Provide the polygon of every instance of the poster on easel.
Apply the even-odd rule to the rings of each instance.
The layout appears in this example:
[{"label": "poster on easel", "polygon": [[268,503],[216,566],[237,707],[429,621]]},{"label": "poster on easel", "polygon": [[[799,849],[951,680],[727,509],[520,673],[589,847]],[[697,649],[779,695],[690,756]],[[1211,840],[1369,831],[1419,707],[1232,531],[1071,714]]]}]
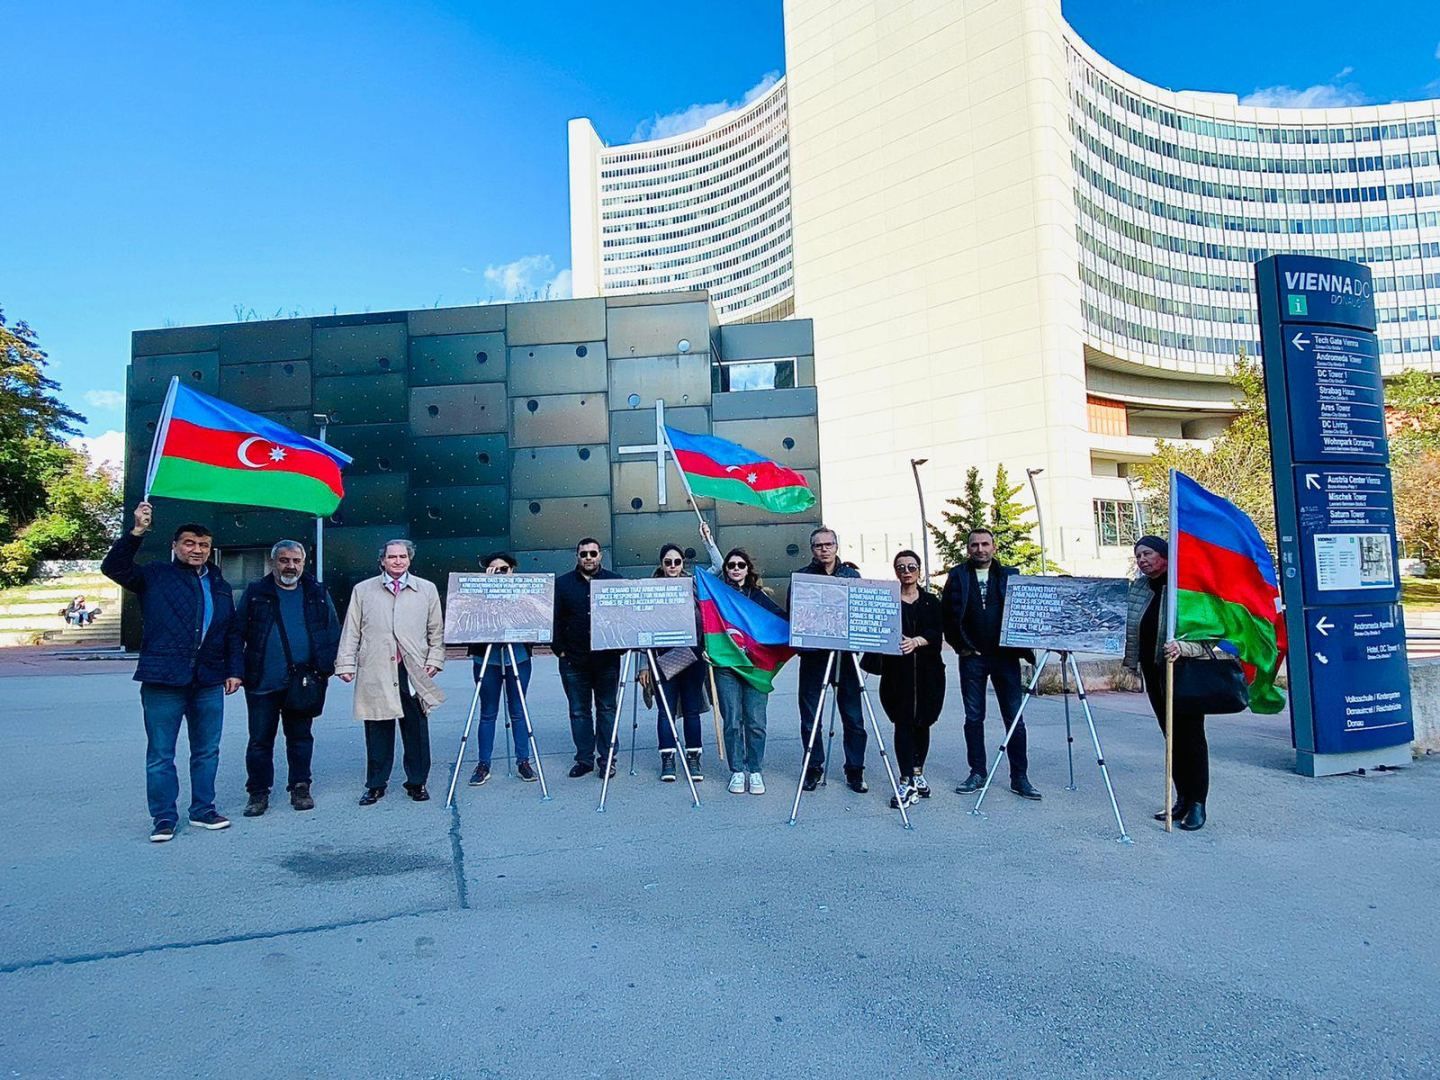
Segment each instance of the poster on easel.
[{"label": "poster on easel", "polygon": [[852,652],[869,652],[900,655],[901,617],[900,584],[895,580],[832,577],[827,575],[798,573],[791,575],[790,600],[790,646],[798,648]]},{"label": "poster on easel", "polygon": [[1125,579],[1019,575],[1007,579],[1000,643],[1004,647],[1110,656],[1124,656],[1128,583]]},{"label": "poster on easel", "polygon": [[598,650],[661,649],[697,645],[696,614],[693,582],[688,577],[597,580],[591,582],[591,649]]},{"label": "poster on easel", "polygon": [[554,574],[489,574],[477,573],[451,573],[448,580],[444,635],[446,644],[525,643],[548,643],[552,640]]}]

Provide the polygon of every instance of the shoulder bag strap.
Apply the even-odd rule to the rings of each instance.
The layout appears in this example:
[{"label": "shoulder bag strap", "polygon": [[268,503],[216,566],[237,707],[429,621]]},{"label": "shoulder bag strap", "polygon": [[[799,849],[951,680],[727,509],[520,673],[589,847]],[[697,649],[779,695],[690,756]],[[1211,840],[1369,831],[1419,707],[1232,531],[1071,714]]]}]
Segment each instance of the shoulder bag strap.
[{"label": "shoulder bag strap", "polygon": [[[292,654],[284,621],[280,600],[277,593],[274,607],[276,623],[280,638],[288,672],[293,672],[295,668],[292,658]],[[303,609],[303,596],[302,598],[302,611]]]}]

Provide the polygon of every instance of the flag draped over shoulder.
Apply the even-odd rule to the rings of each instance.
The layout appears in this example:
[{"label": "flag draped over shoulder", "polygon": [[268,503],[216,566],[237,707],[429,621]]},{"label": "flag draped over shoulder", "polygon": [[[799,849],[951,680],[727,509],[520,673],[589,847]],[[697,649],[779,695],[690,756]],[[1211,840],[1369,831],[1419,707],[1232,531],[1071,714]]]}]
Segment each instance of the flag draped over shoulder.
[{"label": "flag draped over shoulder", "polygon": [[277,423],[180,384],[178,379],[172,379],[152,448],[146,482],[146,494],[183,499],[292,510],[324,517],[334,512],[344,494],[340,471],[352,458],[333,447],[293,431]]},{"label": "flag draped over shoulder", "polygon": [[789,628],[785,619],[764,608],[707,572],[699,570],[695,575],[705,654],[715,666],[732,670],[737,676],[764,693],[772,692],[775,673],[795,652],[788,646]]},{"label": "flag draped over shoulder", "polygon": [[782,514],[801,513],[816,503],[815,495],[802,475],[737,444],[711,436],[691,434],[666,426],[665,433],[679,468],[685,475],[693,495],[761,507]]},{"label": "flag draped over shoulder", "polygon": [[1226,500],[1210,492],[1189,477],[1176,471],[1171,476],[1173,517],[1171,524],[1170,556],[1174,573],[1174,634],[1178,640],[1219,639],[1222,649],[1238,657],[1250,686],[1250,705],[1255,713],[1279,713],[1285,700],[1273,683],[1287,646],[1275,564],[1258,530],[1248,516]]}]

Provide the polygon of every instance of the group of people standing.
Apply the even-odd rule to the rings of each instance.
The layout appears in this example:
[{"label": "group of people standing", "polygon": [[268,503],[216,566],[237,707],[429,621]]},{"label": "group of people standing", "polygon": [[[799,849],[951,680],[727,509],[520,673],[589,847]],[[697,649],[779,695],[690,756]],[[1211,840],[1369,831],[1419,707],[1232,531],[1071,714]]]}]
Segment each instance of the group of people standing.
[{"label": "group of people standing", "polygon": [[[214,806],[224,696],[244,688],[249,724],[246,817],[266,814],[274,781],[274,746],[280,730],[285,731],[289,800],[296,811],[312,810],[313,719],[324,707],[324,687],[331,674],[354,686],[354,717],[365,724],[366,776],[359,805],[372,806],[387,794],[399,732],[405,793],[415,802],[427,801],[431,757],[427,714],[446,699],[434,679],[445,664],[444,624],[437,586],[409,572],[416,548],[409,540],[391,540],[379,551],[379,574],[356,585],[342,625],[326,587],[307,572],[304,545],[283,539],[270,549],[270,574],[246,587],[239,604],[210,557],[214,538],[206,527],[191,522],[175,529],[168,560],[137,564],[136,556],[151,525],[152,508],[143,502],[102,563],[102,572],[140,598],[144,629],[137,671],[147,737],[147,794],[154,842],[172,840],[178,820],[175,751],[182,720],[190,731],[191,825],[217,831],[231,824]],[[940,597],[921,587],[921,557],[905,549],[892,560],[902,599],[900,653],[866,658],[864,669],[879,673],[879,700],[893,727],[899,790],[891,806],[910,805],[933,794],[925,775],[931,729],[943,709],[946,678],[942,642],[957,652],[969,773],[955,792],[973,794],[987,781],[986,686],[993,687],[1006,726],[1015,725],[1007,747],[1011,791],[1030,801],[1042,798],[1029,779],[1019,660],[1034,656],[999,643],[1007,580],[1019,571],[996,561],[993,534],[977,528],[967,536],[967,559],[949,571]],[[763,794],[768,695],[729,668],[705,664],[701,646],[665,650],[637,681],[657,708],[659,780],[674,782],[681,759],[692,781],[703,781],[702,718],[711,697],[720,710],[731,794]],[[588,536],[576,545],[576,566],[555,578],[552,644],[567,701],[574,757],[570,778],[613,769],[621,652],[591,649],[590,586],[620,576],[604,567],[600,541]],[[861,664],[825,650],[799,650],[799,732],[811,753],[801,786],[814,791],[826,773],[820,706],[827,678],[841,719],[845,784],[863,795],[868,738],[861,703]],[[520,780],[537,780],[533,738],[524,701],[533,666],[526,647],[470,647],[479,697],[478,758],[470,785],[488,783],[502,695],[509,716]],[[1201,644],[1160,641],[1156,579],[1164,574],[1165,542],[1147,536],[1136,549],[1142,575],[1132,593],[1126,660],[1143,670],[1152,703],[1163,702],[1163,658],[1203,651]],[[1208,770],[1202,717],[1176,717],[1176,816],[1187,830],[1203,826]],[[710,567],[696,567],[776,616],[786,617],[763,583],[756,561],[741,547],[721,554],[707,526],[701,524]],[[811,561],[800,573],[859,578],[858,568],[840,559],[836,532],[822,525],[810,536]],[[686,556],[678,544],[660,551],[655,576],[684,577]],[[511,554],[497,551],[480,560],[486,574],[512,574],[518,565]]]}]

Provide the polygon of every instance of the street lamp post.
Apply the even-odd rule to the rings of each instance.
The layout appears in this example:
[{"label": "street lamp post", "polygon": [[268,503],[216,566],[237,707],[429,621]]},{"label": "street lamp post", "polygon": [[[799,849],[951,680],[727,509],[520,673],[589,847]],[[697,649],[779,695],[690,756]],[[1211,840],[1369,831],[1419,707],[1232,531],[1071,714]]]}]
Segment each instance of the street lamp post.
[{"label": "street lamp post", "polygon": [[1035,479],[1037,475],[1044,472],[1044,467],[1040,468],[1027,468],[1026,471],[1032,491],[1032,496],[1035,506],[1037,517],[1037,530],[1041,552],[1041,575],[1047,573],[1047,562],[1042,511]]},{"label": "street lamp post", "polygon": [[930,568],[928,534],[928,521],[925,512],[923,490],[919,474],[919,466],[927,463],[928,458],[910,459],[916,486],[920,512],[922,556],[924,565],[925,584],[928,588],[930,581]]},{"label": "street lamp post", "polygon": [[1142,528],[1140,507],[1136,492],[1134,478],[1128,475],[1124,478],[1130,493],[1132,506],[1132,516],[1134,531],[1134,539],[1138,540],[1143,532]]}]

